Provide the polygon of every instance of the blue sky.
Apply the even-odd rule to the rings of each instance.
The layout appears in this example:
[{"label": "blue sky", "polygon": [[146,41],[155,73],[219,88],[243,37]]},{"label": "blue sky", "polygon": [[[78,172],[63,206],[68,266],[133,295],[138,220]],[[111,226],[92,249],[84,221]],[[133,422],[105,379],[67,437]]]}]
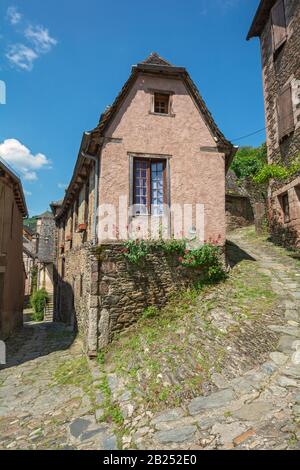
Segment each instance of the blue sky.
[{"label": "blue sky", "polygon": [[[131,65],[143,60],[154,50],[172,63],[187,68],[221,129],[229,139],[233,140],[264,127],[264,118],[260,56],[258,40],[246,41],[246,35],[259,2],[255,0],[133,0],[42,0],[1,0],[0,11],[0,79],[6,83],[6,105],[0,105],[0,155],[7,158],[22,177],[28,206],[31,215],[40,213],[46,209],[50,201],[61,198],[72,174],[83,131],[92,129],[97,123],[101,112],[112,102],[130,73]],[[241,145],[258,145],[266,139],[264,132],[234,143]]]}]

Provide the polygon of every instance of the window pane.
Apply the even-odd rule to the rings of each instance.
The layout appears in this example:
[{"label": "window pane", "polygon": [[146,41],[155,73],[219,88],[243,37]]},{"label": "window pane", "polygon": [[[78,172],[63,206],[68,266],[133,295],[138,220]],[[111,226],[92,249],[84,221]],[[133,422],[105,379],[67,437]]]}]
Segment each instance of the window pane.
[{"label": "window pane", "polygon": [[163,162],[151,162],[151,197],[152,215],[159,215],[163,213]]},{"label": "window pane", "polygon": [[167,114],[168,114],[169,102],[169,95],[168,95],[156,93],[154,95],[154,111],[158,113]]},{"label": "window pane", "polygon": [[136,206],[136,214],[147,214],[147,161],[135,160],[134,164],[135,170],[135,174],[134,203]]}]

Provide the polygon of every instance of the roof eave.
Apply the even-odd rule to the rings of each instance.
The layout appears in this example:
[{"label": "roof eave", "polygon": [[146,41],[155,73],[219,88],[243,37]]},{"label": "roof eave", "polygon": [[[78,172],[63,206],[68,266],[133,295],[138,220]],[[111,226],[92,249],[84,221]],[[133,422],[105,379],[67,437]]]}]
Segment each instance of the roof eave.
[{"label": "roof eave", "polygon": [[18,204],[20,210],[24,219],[28,217],[28,210],[27,208],[25,196],[23,190],[22,184],[20,178],[5,164],[3,160],[0,160],[0,164],[6,173],[8,173],[15,183],[18,188],[18,189],[20,196],[21,204]]},{"label": "roof eave", "polygon": [[247,37],[247,41],[254,37],[260,37],[260,36],[265,25],[267,21],[272,7],[275,3],[276,0],[261,0],[256,12],[250,28]]},{"label": "roof eave", "polygon": [[160,73],[175,74],[186,72],[186,69],[183,67],[178,67],[166,65],[157,64],[153,64],[138,63],[138,64],[133,66],[131,70],[137,70],[150,72],[152,71],[156,73]]}]

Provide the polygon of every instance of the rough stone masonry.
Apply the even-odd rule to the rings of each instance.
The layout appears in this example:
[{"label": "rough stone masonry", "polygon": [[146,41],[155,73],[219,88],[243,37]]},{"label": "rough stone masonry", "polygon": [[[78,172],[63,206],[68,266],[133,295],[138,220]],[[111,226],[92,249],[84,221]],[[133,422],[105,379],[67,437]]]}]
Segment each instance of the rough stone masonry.
[{"label": "rough stone masonry", "polygon": [[95,246],[88,243],[77,249],[65,253],[65,268],[64,279],[59,277],[57,287],[60,292],[60,303],[56,306],[55,319],[76,324],[84,339],[88,353],[92,356],[96,354],[97,350],[105,347],[111,341],[114,334],[128,327],[138,319],[146,307],[153,306],[160,307],[164,305],[171,295],[182,288],[190,286],[197,280],[201,278],[201,270],[186,268],[181,265],[176,254],[168,255],[160,251],[148,254],[143,261],[136,265],[127,261],[123,255],[123,246],[119,243],[111,243]]}]

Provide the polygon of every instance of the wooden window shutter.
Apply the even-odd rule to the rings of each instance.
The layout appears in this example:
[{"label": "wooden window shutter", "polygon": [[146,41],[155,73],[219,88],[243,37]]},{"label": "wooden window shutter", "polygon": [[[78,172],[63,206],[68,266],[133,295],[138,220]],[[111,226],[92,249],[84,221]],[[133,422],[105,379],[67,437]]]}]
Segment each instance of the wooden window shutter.
[{"label": "wooden window shutter", "polygon": [[278,98],[278,112],[279,134],[280,139],[294,130],[294,119],[293,110],[292,93],[292,89],[290,85],[282,91]]},{"label": "wooden window shutter", "polygon": [[273,36],[274,52],[281,46],[286,39],[287,35],[286,25],[285,10],[284,0],[278,0],[271,10],[271,14],[272,26]]}]

